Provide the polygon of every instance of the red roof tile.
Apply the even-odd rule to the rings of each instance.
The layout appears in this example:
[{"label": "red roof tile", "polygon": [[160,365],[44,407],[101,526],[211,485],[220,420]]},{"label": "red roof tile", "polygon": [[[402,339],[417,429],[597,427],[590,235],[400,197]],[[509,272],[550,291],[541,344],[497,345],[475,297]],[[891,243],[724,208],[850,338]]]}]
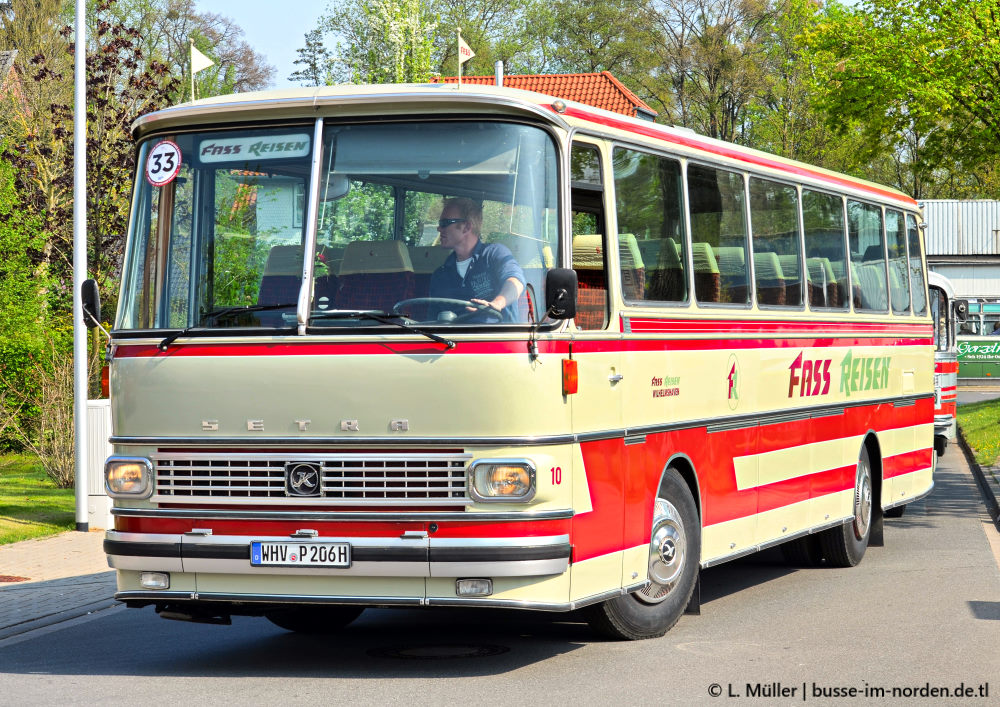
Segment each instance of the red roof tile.
[{"label": "red roof tile", "polygon": [[[578,102],[611,111],[635,117],[640,110],[651,117],[657,113],[647,105],[619,81],[608,70],[597,73],[523,75],[507,75],[503,77],[503,86],[531,91]],[[462,76],[462,82],[477,85],[495,85],[495,76]],[[457,77],[436,77],[431,82],[457,83]]]}]

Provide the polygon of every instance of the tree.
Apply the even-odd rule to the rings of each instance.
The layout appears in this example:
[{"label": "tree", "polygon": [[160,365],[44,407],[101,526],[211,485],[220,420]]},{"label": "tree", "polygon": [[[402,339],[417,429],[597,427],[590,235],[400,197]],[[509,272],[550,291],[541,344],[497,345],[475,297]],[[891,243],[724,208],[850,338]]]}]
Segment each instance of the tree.
[{"label": "tree", "polygon": [[297,50],[299,57],[292,63],[302,67],[289,76],[287,80],[298,82],[308,86],[320,86],[332,84],[332,77],[330,73],[331,55],[324,45],[323,32],[317,28],[305,33],[305,47]]},{"label": "tree", "polygon": [[330,73],[335,81],[357,83],[394,83],[426,81],[430,77],[434,34],[437,23],[424,0],[348,0],[342,4],[331,4],[327,14],[321,20],[321,29],[337,38],[336,55],[330,66]]},{"label": "tree", "polygon": [[966,172],[990,169],[1000,153],[1000,4],[1000,0],[981,0],[972,4],[959,0],[866,0],[856,9],[838,8],[805,36],[809,44],[823,59],[816,84],[824,87],[821,103],[830,125],[843,133],[860,121],[869,145],[889,144],[900,171],[902,185],[917,199],[933,194],[934,182],[948,181],[953,168]]}]

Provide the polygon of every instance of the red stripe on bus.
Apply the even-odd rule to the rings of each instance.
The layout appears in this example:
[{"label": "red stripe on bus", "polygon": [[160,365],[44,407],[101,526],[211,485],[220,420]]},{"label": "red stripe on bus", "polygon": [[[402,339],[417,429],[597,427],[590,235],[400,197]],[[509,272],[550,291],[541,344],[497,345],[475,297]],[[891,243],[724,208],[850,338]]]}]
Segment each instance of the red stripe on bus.
[{"label": "red stripe on bus", "polygon": [[[380,522],[322,521],[308,521],[310,528],[315,529],[321,538],[371,537],[398,538],[403,532],[416,530],[427,532],[434,538],[497,538],[542,537],[556,535],[568,535],[570,531],[570,519],[545,521],[487,522],[436,521],[437,530],[430,532],[431,521]],[[116,517],[116,531],[155,534],[180,534],[191,531],[194,527],[211,529],[214,536],[248,536],[252,537],[287,536],[302,528],[303,521],[259,520],[210,520],[204,519]],[[324,508],[326,512],[335,512],[329,508]],[[227,507],[227,512],[233,511],[233,507]]]},{"label": "red stripe on bus", "polygon": [[[445,350],[440,347],[408,344],[360,343],[231,344],[225,343],[175,345],[163,353],[154,345],[117,344],[115,358],[133,358],[291,356],[452,355],[483,355],[528,354],[527,339],[511,341],[459,342],[454,350]],[[567,355],[572,342],[574,353],[597,353],[686,350],[712,350],[873,346],[923,346],[932,344],[931,339],[913,338],[852,338],[848,337],[828,338],[734,338],[673,339],[579,339],[536,342],[539,353]]]},{"label": "red stripe on bus", "polygon": [[935,372],[940,373],[957,373],[959,369],[958,361],[953,362],[935,362]]},{"label": "red stripe on bus", "polygon": [[[639,125],[607,116],[600,115],[572,107],[567,107],[561,114],[639,135],[653,138],[754,165],[774,169],[799,176],[804,176],[840,186],[870,193],[916,208],[918,203],[909,197],[869,184],[858,182],[848,177],[829,174],[804,165],[786,163],[766,155],[745,152],[735,147],[731,147],[688,136],[672,133],[651,123]],[[554,107],[549,106],[551,110],[558,113]]]},{"label": "red stripe on bus", "polygon": [[[733,458],[754,455],[826,441],[861,436],[874,429],[880,432],[932,423],[934,402],[928,397],[911,406],[896,407],[889,403],[848,408],[839,416],[794,421],[709,433],[705,427],[646,435],[645,443],[625,446],[622,439],[580,444],[593,510],[578,513],[573,522],[574,562],[615,551],[618,541],[621,549],[646,544],[651,530],[652,504],[665,463],[680,451],[695,470],[704,527],[751,516],[819,496],[854,489],[855,464],[820,471],[742,491],[737,488]],[[928,449],[891,458],[893,475],[929,467],[931,439],[926,439]]]},{"label": "red stripe on bus", "polygon": [[933,330],[930,324],[910,323],[853,322],[820,322],[785,320],[744,320],[662,319],[629,318],[631,333],[783,333],[833,333],[863,335],[870,333],[931,337]]}]

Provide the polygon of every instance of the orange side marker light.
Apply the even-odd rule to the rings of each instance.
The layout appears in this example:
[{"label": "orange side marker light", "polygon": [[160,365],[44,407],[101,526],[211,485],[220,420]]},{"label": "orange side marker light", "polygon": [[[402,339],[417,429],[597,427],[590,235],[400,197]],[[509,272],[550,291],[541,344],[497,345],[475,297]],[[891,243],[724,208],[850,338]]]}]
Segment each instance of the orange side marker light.
[{"label": "orange side marker light", "polygon": [[578,391],[578,368],[577,361],[572,359],[562,359],[562,390],[564,395],[576,394]]}]

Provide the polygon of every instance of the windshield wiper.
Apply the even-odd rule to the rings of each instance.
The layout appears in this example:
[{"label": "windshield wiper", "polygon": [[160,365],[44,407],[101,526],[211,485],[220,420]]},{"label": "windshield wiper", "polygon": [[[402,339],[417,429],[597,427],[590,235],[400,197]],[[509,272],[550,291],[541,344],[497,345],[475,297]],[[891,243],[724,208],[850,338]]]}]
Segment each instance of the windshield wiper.
[{"label": "windshield wiper", "polygon": [[158,346],[160,351],[166,351],[170,344],[180,337],[188,335],[194,332],[203,330],[210,324],[219,319],[238,313],[255,312],[279,309],[296,308],[296,303],[285,303],[281,304],[237,306],[227,307],[207,314],[200,324],[188,327],[165,337]]},{"label": "windshield wiper", "polygon": [[454,341],[415,327],[402,321],[406,316],[398,313],[388,313],[381,310],[332,310],[311,315],[309,320],[334,319],[348,319],[353,318],[368,319],[392,326],[396,326],[403,329],[426,337],[443,345],[448,349],[454,349],[456,345]]}]

